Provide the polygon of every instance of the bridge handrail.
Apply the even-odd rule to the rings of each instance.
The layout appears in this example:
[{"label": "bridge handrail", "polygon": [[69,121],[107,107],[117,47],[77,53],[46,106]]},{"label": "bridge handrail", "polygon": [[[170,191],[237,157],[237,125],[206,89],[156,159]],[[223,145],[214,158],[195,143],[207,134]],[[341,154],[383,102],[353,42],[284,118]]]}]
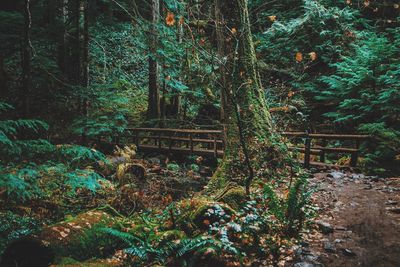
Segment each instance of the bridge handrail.
[{"label": "bridge handrail", "polygon": [[282,132],[281,134],[282,136],[301,137],[307,137],[317,139],[324,139],[349,140],[365,140],[371,138],[371,136],[369,135],[364,135],[344,134],[316,134],[304,132]]},{"label": "bridge handrail", "polygon": [[164,132],[181,133],[185,133],[204,134],[221,134],[224,132],[221,130],[214,130],[194,129],[183,129],[163,128],[128,128],[125,130],[132,131],[136,131],[141,132],[139,131],[146,132]]},{"label": "bridge handrail", "polygon": [[[153,128],[145,127],[135,128],[131,127],[126,129],[125,134],[119,135],[114,135],[117,145],[120,137],[132,137],[135,141],[138,147],[143,146],[150,148],[157,149],[186,151],[191,153],[198,152],[213,154],[215,156],[220,155],[224,151],[219,149],[224,147],[225,142],[223,130],[172,128]],[[285,137],[304,138],[304,142],[303,146],[294,146],[289,149],[296,150],[304,154],[304,165],[307,169],[310,165],[310,155],[319,155],[321,163],[325,162],[325,152],[330,153],[347,153],[351,154],[350,166],[356,167],[361,142],[371,138],[373,136],[356,134],[332,134],[310,133],[299,131],[287,131],[279,133]],[[355,148],[318,146],[310,144],[312,139],[333,140],[345,140],[354,141]],[[186,143],[187,149],[185,150],[178,147],[172,147],[173,142],[182,142]],[[154,146],[139,143],[141,139],[154,139]],[[202,144],[207,144],[209,150],[202,150],[194,146],[195,143]],[[162,140],[170,143],[163,145]],[[202,135],[208,136],[196,137],[196,135]],[[149,135],[140,135],[141,132]],[[177,137],[172,134],[179,134]]]}]

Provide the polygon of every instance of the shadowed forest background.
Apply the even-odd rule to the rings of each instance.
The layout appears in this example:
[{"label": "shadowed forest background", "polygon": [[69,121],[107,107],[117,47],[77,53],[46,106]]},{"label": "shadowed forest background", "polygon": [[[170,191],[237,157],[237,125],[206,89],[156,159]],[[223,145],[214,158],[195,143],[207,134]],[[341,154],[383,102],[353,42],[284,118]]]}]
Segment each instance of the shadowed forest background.
[{"label": "shadowed forest background", "polygon": [[[373,264],[361,256],[369,254],[343,247],[340,252],[352,262],[301,258],[296,249],[314,230],[331,235],[334,227],[321,220],[327,210],[322,207],[329,197],[321,193],[318,180],[331,178],[354,182],[343,198],[363,192],[357,181],[362,178],[372,188],[377,183],[385,184],[389,199],[371,194],[371,201],[389,203],[388,212],[399,214],[398,201],[400,154],[400,3],[395,0],[270,0],[1,0],[0,5],[0,253],[0,266],[82,266],[306,266],[298,263],[332,266],[395,266],[400,260],[394,256],[380,258]],[[312,142],[308,133],[340,136]],[[393,239],[388,253],[396,254],[400,249],[399,240]],[[348,134],[362,138],[354,150]],[[298,163],[319,161],[323,169]],[[170,151],[176,143],[182,144],[177,154]],[[150,133],[139,142],[139,131]],[[145,150],[146,145],[154,147],[151,152]],[[359,208],[366,215],[369,209]]]}]

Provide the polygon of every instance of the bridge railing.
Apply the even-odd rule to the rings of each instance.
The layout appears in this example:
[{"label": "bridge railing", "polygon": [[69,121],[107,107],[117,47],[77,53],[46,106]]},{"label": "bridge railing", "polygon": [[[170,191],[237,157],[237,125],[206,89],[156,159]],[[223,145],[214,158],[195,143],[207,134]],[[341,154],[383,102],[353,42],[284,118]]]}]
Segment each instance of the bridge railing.
[{"label": "bridge railing", "polygon": [[[281,135],[288,138],[295,139],[303,139],[305,144],[301,146],[297,145],[288,147],[293,151],[297,151],[304,154],[304,167],[309,168],[311,164],[316,165],[325,165],[326,155],[328,153],[345,153],[351,155],[350,162],[350,167],[356,167],[360,150],[360,143],[367,140],[372,137],[365,135],[341,134],[324,134],[301,132],[282,132]],[[353,144],[349,147],[344,146],[338,147],[326,146],[327,140],[347,141]],[[311,162],[311,155],[318,155],[320,160],[319,164],[315,162]],[[321,142],[318,144],[313,142],[313,140],[318,140]]]},{"label": "bridge railing", "polygon": [[[138,149],[154,151],[186,153],[218,157],[223,155],[224,144],[223,131],[219,130],[187,129],[155,128],[128,128],[119,138],[128,138],[135,143]],[[118,139],[116,143],[121,142]]]},{"label": "bridge railing", "polygon": [[[121,134],[113,136],[114,144],[119,144],[134,143],[139,150],[170,153],[180,153],[201,155],[219,157],[223,156],[225,143],[224,138],[224,132],[220,130],[190,129],[154,128],[128,128]],[[298,152],[304,154],[304,167],[308,168],[312,165],[317,165],[326,166],[326,154],[350,154],[350,167],[356,167],[360,150],[360,144],[364,141],[371,137],[367,135],[339,134],[325,134],[301,132],[291,132],[282,132],[281,135],[290,141],[289,150]],[[333,140],[342,141],[342,147],[328,146],[329,140]],[[319,162],[311,161],[311,155],[319,156]]]}]

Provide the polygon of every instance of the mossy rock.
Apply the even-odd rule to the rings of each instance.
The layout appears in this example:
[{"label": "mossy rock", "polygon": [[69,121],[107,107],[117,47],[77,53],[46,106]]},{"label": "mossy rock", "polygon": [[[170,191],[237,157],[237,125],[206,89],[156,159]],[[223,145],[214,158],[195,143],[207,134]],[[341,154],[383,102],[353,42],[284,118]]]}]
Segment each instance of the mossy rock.
[{"label": "mossy rock", "polygon": [[245,191],[242,187],[235,187],[230,189],[220,197],[217,200],[221,202],[225,203],[235,210],[238,210],[242,205],[242,204],[246,202],[247,198]]},{"label": "mossy rock", "polygon": [[58,264],[54,265],[51,266],[54,267],[107,267],[116,266],[114,267],[120,266],[124,266],[123,262],[120,260],[112,258],[108,259],[91,259],[84,261],[81,262],[69,257],[63,257]]},{"label": "mossy rock", "polygon": [[162,241],[168,241],[179,240],[185,238],[186,236],[185,232],[178,230],[167,230],[169,231],[162,232],[159,234]]},{"label": "mossy rock", "polygon": [[[224,203],[212,201],[207,201],[209,202],[204,203],[197,208],[190,216],[190,220],[194,225],[200,229],[206,230],[210,224],[212,224],[218,221],[223,220],[227,221],[236,212],[232,208]],[[210,214],[211,209],[214,212]]]},{"label": "mossy rock", "polygon": [[103,211],[93,210],[78,215],[74,217],[67,218],[66,220],[44,228],[38,236],[39,239],[53,250],[57,258],[66,257],[71,257],[77,260],[84,260],[95,257],[105,257],[113,253],[121,243],[119,242],[100,230],[102,228],[115,226],[119,222],[120,218],[114,217]]}]

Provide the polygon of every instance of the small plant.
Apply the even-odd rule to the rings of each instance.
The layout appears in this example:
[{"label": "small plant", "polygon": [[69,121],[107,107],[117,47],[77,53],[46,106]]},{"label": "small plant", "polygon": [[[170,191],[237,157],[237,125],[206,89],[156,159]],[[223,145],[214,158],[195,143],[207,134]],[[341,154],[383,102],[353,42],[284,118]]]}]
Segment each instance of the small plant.
[{"label": "small plant", "polygon": [[173,163],[169,163],[168,165],[167,163],[167,169],[173,172],[178,172],[180,170],[180,166],[177,164]]},{"label": "small plant", "polygon": [[[193,260],[193,256],[195,252],[202,251],[207,248],[217,249],[221,248],[219,242],[211,237],[207,236],[201,236],[192,238],[188,238],[171,240],[165,240],[162,235],[157,235],[150,230],[145,237],[140,237],[114,229],[109,228],[105,228],[101,230],[110,235],[123,241],[127,246],[124,251],[129,255],[137,259],[142,263],[165,264],[174,264],[177,266],[185,266]],[[139,263],[135,261],[136,265],[140,265]]]}]

